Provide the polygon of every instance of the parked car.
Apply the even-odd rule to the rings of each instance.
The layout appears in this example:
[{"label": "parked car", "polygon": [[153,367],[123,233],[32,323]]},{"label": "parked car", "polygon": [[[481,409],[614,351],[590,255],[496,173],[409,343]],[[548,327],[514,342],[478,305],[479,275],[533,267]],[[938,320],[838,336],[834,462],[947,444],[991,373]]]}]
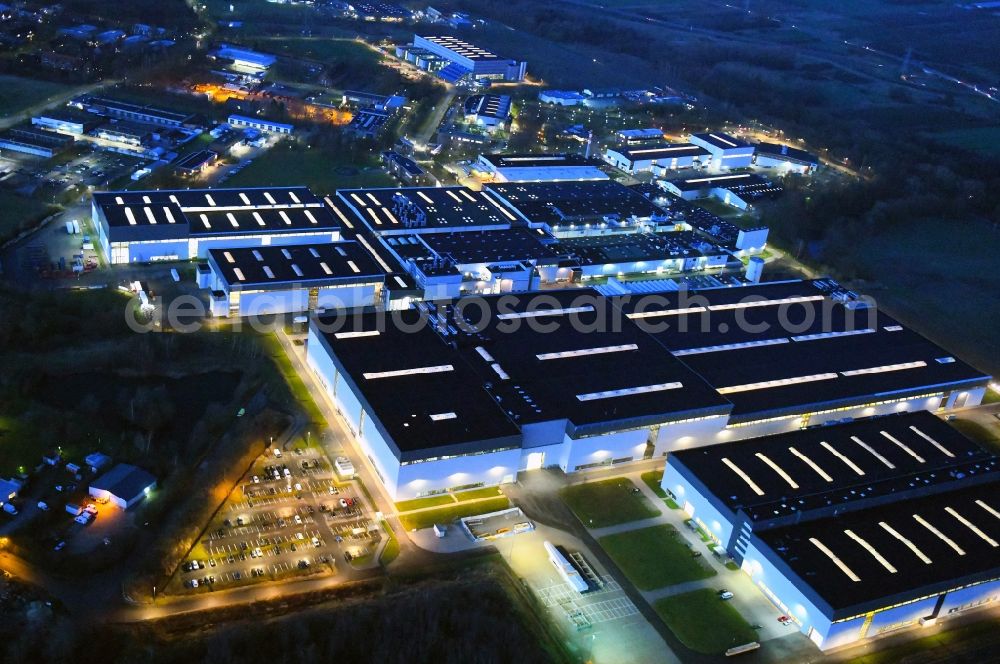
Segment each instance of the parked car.
[{"label": "parked car", "polygon": [[734,594],[730,591],[723,589],[718,592],[719,598],[723,600],[729,600],[733,598]]}]

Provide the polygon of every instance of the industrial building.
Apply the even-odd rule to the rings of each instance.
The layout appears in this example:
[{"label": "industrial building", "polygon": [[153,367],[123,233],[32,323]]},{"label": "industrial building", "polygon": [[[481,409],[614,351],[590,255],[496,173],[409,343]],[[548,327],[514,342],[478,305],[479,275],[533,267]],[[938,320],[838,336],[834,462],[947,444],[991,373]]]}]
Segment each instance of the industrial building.
[{"label": "industrial building", "polygon": [[192,124],[194,120],[194,115],[159,108],[152,106],[134,104],[110,98],[85,95],[72,101],[70,105],[82,110],[117,119],[147,124],[178,128]]},{"label": "industrial building", "polygon": [[212,305],[213,314],[219,316],[250,316],[380,305],[386,273],[368,253],[355,242],[332,243],[216,249],[209,249],[207,259],[208,273],[199,276],[199,286],[213,290]]},{"label": "industrial building", "polygon": [[187,155],[177,161],[174,165],[175,172],[179,175],[193,177],[201,175],[208,171],[216,162],[218,158],[218,154],[210,150],[198,150]]},{"label": "industrial building", "polygon": [[737,173],[733,174],[706,175],[657,181],[657,185],[677,197],[689,201],[710,197],[741,210],[747,210],[756,199],[774,196],[782,192],[782,187],[755,173]]},{"label": "industrial building", "polygon": [[277,61],[277,57],[243,48],[223,44],[211,54],[214,58],[226,61],[236,70],[241,70],[251,73],[264,73]]},{"label": "industrial building", "polygon": [[633,230],[657,230],[660,224],[673,224],[662,210],[641,194],[613,180],[593,181],[494,183],[485,185],[485,191],[500,200],[505,206],[531,225],[545,227],[559,237],[563,237]]},{"label": "industrial building", "polygon": [[451,83],[456,83],[464,78],[521,81],[525,76],[527,63],[502,58],[492,52],[451,36],[425,36],[414,35],[412,47],[435,55],[449,63],[438,71],[438,76]]},{"label": "industrial building", "polygon": [[733,259],[729,251],[698,237],[689,230],[661,233],[631,233],[608,235],[593,235],[561,239],[556,246],[561,253],[568,254],[574,260],[564,262],[564,266],[576,272],[572,280],[643,274],[657,274],[704,270],[725,267]]},{"label": "industrial building", "polygon": [[410,185],[422,185],[428,180],[433,180],[418,163],[409,157],[392,150],[382,152],[381,156],[383,164],[387,167],[388,171],[404,182]]},{"label": "industrial building", "polygon": [[480,155],[475,165],[477,169],[486,174],[495,182],[527,182],[560,181],[608,180],[609,176],[600,169],[596,161],[577,154],[570,153],[550,154],[503,154],[489,153]]},{"label": "industrial building", "polygon": [[604,160],[611,165],[629,174],[644,172],[652,172],[660,177],[666,171],[700,167],[704,161],[710,161],[711,155],[705,148],[688,143],[682,144],[672,144],[665,143],[656,145],[645,145],[640,147],[622,146],[605,149]]},{"label": "industrial building", "polygon": [[46,158],[50,158],[72,146],[73,137],[33,126],[27,122],[0,132],[0,150],[6,150]]},{"label": "industrial building", "polygon": [[[665,449],[669,440],[695,422],[725,416],[729,404],[630,322],[612,325],[613,309],[591,290],[547,292],[539,307],[534,298],[510,296],[476,298],[472,307],[425,304],[390,317],[368,314],[311,321],[307,360],[394,499],[401,500],[457,488],[512,482],[519,471],[555,465],[568,472],[649,457]],[[593,330],[585,335],[574,331],[574,321]],[[489,321],[476,327],[487,310]],[[626,373],[617,369],[625,362],[631,369]]]},{"label": "industrial building", "polygon": [[94,192],[92,200],[92,219],[105,254],[112,264],[204,258],[210,248],[251,247],[340,240],[340,223],[326,206],[305,187],[266,187],[237,189]]},{"label": "industrial building", "polygon": [[562,106],[574,106],[581,105],[586,98],[582,93],[576,91],[558,90],[545,90],[539,93],[538,98],[540,102],[545,103]]},{"label": "industrial building", "polygon": [[623,145],[630,146],[653,143],[663,142],[664,136],[662,129],[655,128],[642,128],[622,129],[615,132],[615,136]]},{"label": "industrial building", "polygon": [[820,163],[818,157],[806,151],[779,144],[761,143],[756,146],[753,164],[760,168],[774,168],[787,173],[809,174],[815,172],[818,168]]},{"label": "industrial building", "polygon": [[506,95],[483,94],[470,96],[463,104],[465,121],[482,127],[491,132],[504,127],[510,118],[511,106],[511,97]]},{"label": "industrial building", "polygon": [[39,128],[66,135],[81,136],[89,132],[99,124],[101,119],[90,113],[86,113],[72,108],[60,108],[58,109],[50,109],[32,117],[31,124]]},{"label": "industrial building", "polygon": [[721,171],[750,167],[754,152],[754,146],[730,135],[720,132],[691,134],[688,142],[708,150],[712,157],[712,168]]},{"label": "industrial building", "polygon": [[91,482],[89,486],[89,494],[98,499],[106,499],[111,503],[123,510],[127,510],[146,497],[156,486],[156,479],[149,473],[135,466],[122,463],[115,466],[107,472]]},{"label": "industrial building", "polygon": [[710,237],[714,242],[733,251],[735,257],[743,257],[761,252],[766,247],[769,231],[766,226],[750,227],[741,227],[681,198],[672,198],[669,203],[671,212],[675,214],[688,226]]},{"label": "industrial building", "polygon": [[675,452],[669,455],[662,484],[695,522],[727,551],[769,599],[822,650],[832,649],[915,625],[928,625],[1000,599],[1000,501],[1000,459],[975,445],[935,415],[920,411],[865,419],[740,442]]},{"label": "industrial building", "polygon": [[232,128],[237,129],[252,128],[262,132],[286,135],[292,134],[294,130],[294,126],[290,124],[277,122],[264,119],[239,115],[230,115],[228,119],[228,123]]},{"label": "industrial building", "polygon": [[[394,498],[403,499],[454,488],[508,482],[520,471],[556,464],[566,472],[657,456],[700,446],[797,431],[812,425],[907,411],[948,409],[979,403],[990,379],[884,315],[863,307],[861,301],[828,280],[604,297],[589,289],[459,299],[448,306],[423,303],[391,320],[372,314],[341,318],[338,332],[310,330],[309,361]],[[823,320],[805,314],[825,312]]]}]

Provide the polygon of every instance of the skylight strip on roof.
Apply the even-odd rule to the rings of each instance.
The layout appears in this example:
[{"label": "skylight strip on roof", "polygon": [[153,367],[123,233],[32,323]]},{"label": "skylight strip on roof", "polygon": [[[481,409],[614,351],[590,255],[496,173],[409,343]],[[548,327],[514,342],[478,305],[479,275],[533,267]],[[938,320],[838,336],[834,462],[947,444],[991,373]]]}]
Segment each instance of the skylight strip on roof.
[{"label": "skylight strip on roof", "polygon": [[369,330],[365,331],[354,331],[333,333],[336,339],[345,339],[364,338],[378,336],[381,334],[379,330]]},{"label": "skylight strip on roof", "polygon": [[241,192],[239,193],[239,197],[243,202],[244,204],[249,206],[252,205],[252,204],[246,193]]},{"label": "skylight strip on roof", "polygon": [[839,372],[844,376],[855,376],[891,372],[916,368],[927,367],[927,362],[922,361],[917,361],[872,367],[860,369]]},{"label": "skylight strip on roof", "polygon": [[851,530],[844,530],[844,534],[859,544],[864,548],[888,571],[893,574],[897,573],[898,570],[886,559],[866,540],[859,536]]},{"label": "skylight strip on roof", "polygon": [[1000,546],[998,542],[989,536],[978,527],[962,515],[956,510],[949,506],[945,507],[945,511],[956,519],[972,532],[985,541],[993,548]]},{"label": "skylight strip on roof", "polygon": [[453,419],[457,418],[457,414],[453,412],[449,412],[443,413],[432,414],[429,416],[432,421],[441,421]]},{"label": "skylight strip on roof", "polygon": [[702,347],[671,351],[674,356],[682,356],[720,352],[756,347],[787,344],[790,341],[786,338],[782,337],[774,339],[766,339],[751,341]]},{"label": "skylight strip on roof", "polygon": [[642,154],[662,152],[681,151],[700,150],[700,146],[690,145],[683,145],[679,146],[655,148],[636,150],[626,150],[627,153],[632,154]]},{"label": "skylight strip on roof", "polygon": [[708,310],[713,311],[732,310],[750,308],[769,306],[777,306],[787,304],[793,304],[824,300],[826,296],[820,295],[812,295],[808,296],[793,296],[776,299],[752,300],[741,302],[713,305],[709,305]]},{"label": "skylight strip on roof", "polygon": [[422,198],[425,202],[429,204],[433,204],[434,202],[433,200],[422,191],[417,191],[417,195]]},{"label": "skylight strip on roof", "polygon": [[579,401],[591,401],[612,398],[623,397],[682,388],[683,384],[679,382],[666,383],[634,387],[575,395]]},{"label": "skylight strip on roof", "polygon": [[390,378],[426,374],[440,373],[453,371],[454,367],[450,364],[440,365],[377,372],[366,372],[362,374],[365,379],[370,380],[385,378]]},{"label": "skylight strip on roof", "polygon": [[264,196],[267,201],[272,205],[277,205],[277,202],[269,192],[264,192]]},{"label": "skylight strip on roof", "polygon": [[879,433],[892,442],[912,457],[919,463],[925,463],[925,459],[918,454],[903,442],[894,437],[894,436],[883,430]]},{"label": "skylight strip on roof", "polygon": [[395,224],[399,224],[400,222],[390,210],[384,207],[381,208],[383,213],[391,223]]},{"label": "skylight strip on roof", "polygon": [[350,196],[353,200],[361,206],[363,207],[367,207],[367,203],[366,203],[355,193],[351,193]]},{"label": "skylight strip on roof", "polygon": [[252,216],[257,222],[259,226],[266,226],[266,223],[263,218],[261,214],[257,211],[253,211]]},{"label": "skylight strip on roof", "polygon": [[334,273],[333,272],[329,266],[325,261],[321,261],[320,264],[321,269],[323,270],[326,275],[331,275]]},{"label": "skylight strip on roof", "polygon": [[688,179],[684,182],[691,183],[698,183],[710,181],[718,181],[736,179],[745,179],[749,178],[750,174],[735,174],[737,175],[713,176],[698,178]]},{"label": "skylight strip on roof", "polygon": [[383,225],[383,221],[378,217],[376,212],[374,208],[369,207],[365,209],[376,225]]},{"label": "skylight strip on roof", "polygon": [[729,459],[724,457],[720,460],[746,483],[755,494],[759,496],[765,496],[764,492],[742,469]]},{"label": "skylight strip on roof", "polygon": [[279,213],[280,218],[284,221],[286,225],[292,225],[292,221],[288,215],[284,210],[280,210]]},{"label": "skylight strip on roof", "polygon": [[457,202],[461,204],[462,202],[461,198],[460,198],[456,195],[454,191],[450,190],[447,190],[446,193],[453,199]]},{"label": "skylight strip on roof", "polygon": [[464,197],[469,201],[474,203],[476,202],[474,198],[466,191],[464,189],[459,192],[462,194],[463,198]]},{"label": "skylight strip on roof", "polygon": [[908,427],[915,433],[933,445],[944,454],[949,457],[954,458],[955,455],[949,450],[937,441],[914,426]]},{"label": "skylight strip on roof", "polygon": [[594,307],[591,304],[578,307],[559,308],[551,309],[539,309],[522,312],[510,312],[496,315],[498,320],[504,320],[530,318],[564,315],[594,311]]},{"label": "skylight strip on roof", "polygon": [[288,193],[291,200],[296,204],[301,204],[300,200],[294,192],[290,191]]},{"label": "skylight strip on roof", "polygon": [[175,217],[173,216],[172,211],[169,207],[164,206],[163,208],[164,215],[169,223],[172,224],[176,223]]},{"label": "skylight strip on roof", "polygon": [[241,281],[245,281],[245,277],[244,274],[240,268],[234,268],[234,274],[240,282]]},{"label": "skylight strip on roof", "polygon": [[989,505],[983,501],[978,499],[974,502],[978,505],[987,511],[995,517],[1000,519],[1000,513]]},{"label": "skylight strip on roof", "polygon": [[307,218],[312,224],[317,224],[319,223],[313,214],[311,210],[305,208],[304,214]]},{"label": "skylight strip on roof", "polygon": [[136,225],[137,221],[131,208],[125,206],[124,213],[129,224],[132,225]]},{"label": "skylight strip on roof", "polygon": [[796,342],[805,342],[809,341],[843,337],[873,333],[877,331],[875,329],[867,328],[866,329],[850,330],[825,332],[805,335],[792,336],[791,339]]},{"label": "skylight strip on roof", "polygon": [[718,135],[713,133],[714,134],[709,134],[710,137],[715,139],[731,147],[735,148],[740,147],[739,145],[722,137]]},{"label": "skylight strip on roof", "polygon": [[860,582],[860,578],[839,558],[826,546],[821,541],[816,538],[810,538],[809,541],[828,557],[848,578],[855,582]]},{"label": "skylight strip on roof", "polygon": [[373,204],[377,205],[381,205],[377,197],[376,198],[372,192],[366,192],[367,197]]},{"label": "skylight strip on roof", "polygon": [[223,254],[228,263],[232,264],[236,262],[234,257],[233,256],[230,251],[225,251],[224,254]]},{"label": "skylight strip on roof", "polygon": [[516,216],[514,215],[502,205],[496,201],[490,196],[485,192],[481,192],[482,197],[495,207],[510,220],[517,220]]},{"label": "skylight strip on roof", "polygon": [[[383,270],[388,273],[393,271],[381,256],[377,253],[364,236],[360,234],[356,236],[356,240],[365,247],[368,251],[375,259]],[[399,277],[397,275],[397,281],[400,281]]]},{"label": "skylight strip on roof", "polygon": [[624,344],[612,346],[600,347],[568,351],[556,352],[536,354],[536,358],[543,361],[547,360],[560,359],[579,357],[590,355],[603,354],[638,350],[638,344]]},{"label": "skylight strip on roof", "polygon": [[779,379],[726,387],[717,388],[717,392],[722,395],[779,387],[835,379],[838,377],[836,373],[824,373]]},{"label": "skylight strip on roof", "polygon": [[819,444],[826,449],[842,461],[858,475],[863,476],[865,475],[864,471],[859,467],[850,459],[834,448],[828,442],[824,441]]},{"label": "skylight strip on roof", "polygon": [[817,464],[810,458],[793,447],[789,447],[789,452],[804,462],[823,479],[828,482],[834,482],[833,478],[828,474]]},{"label": "skylight strip on roof", "polygon": [[911,541],[890,526],[884,522],[879,522],[879,526],[910,549],[920,560],[926,564],[932,564],[932,560],[928,557]]},{"label": "skylight strip on roof", "polygon": [[696,306],[684,309],[678,309],[651,311],[635,312],[626,315],[630,319],[638,319],[667,316],[680,315],[695,313],[703,313],[708,311],[707,307],[699,306]]},{"label": "skylight strip on roof", "polygon": [[354,261],[348,260],[347,263],[348,267],[355,273],[360,273],[361,271]]},{"label": "skylight strip on roof", "polygon": [[764,454],[759,452],[754,455],[765,463],[783,479],[785,480],[792,489],[798,489],[799,485],[793,480],[789,474],[776,463]]},{"label": "skylight strip on roof", "polygon": [[895,469],[895,465],[891,463],[891,462],[869,445],[856,436],[851,436],[851,440],[867,451],[873,456],[890,469]]},{"label": "skylight strip on roof", "polygon": [[211,229],[211,225],[208,217],[206,214],[202,214],[201,213],[200,218],[203,224],[206,229]]},{"label": "skylight strip on roof", "polygon": [[226,213],[226,216],[229,221],[233,227],[238,228],[239,224],[233,213],[229,212],[230,213]]},{"label": "skylight strip on roof", "polygon": [[954,542],[935,527],[917,514],[912,514],[913,518],[921,525],[930,532],[936,536],[942,541],[952,548],[958,555],[965,555],[965,551]]},{"label": "skylight strip on roof", "polygon": [[337,206],[333,204],[329,197],[327,197],[324,199],[329,207],[332,208],[335,213],[340,220],[347,228],[352,229],[354,228],[353,224],[351,223],[343,213]]},{"label": "skylight strip on roof", "polygon": [[216,203],[211,195],[206,193],[205,196],[206,201],[210,207],[216,207]]}]

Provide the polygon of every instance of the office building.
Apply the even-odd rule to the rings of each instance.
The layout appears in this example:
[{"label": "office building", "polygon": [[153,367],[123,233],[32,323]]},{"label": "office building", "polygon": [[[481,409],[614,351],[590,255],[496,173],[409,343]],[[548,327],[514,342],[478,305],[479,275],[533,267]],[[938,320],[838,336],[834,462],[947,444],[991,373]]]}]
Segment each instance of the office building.
[{"label": "office building", "polygon": [[663,144],[632,146],[628,145],[605,149],[604,160],[611,165],[627,173],[653,172],[656,176],[661,176],[667,171],[700,167],[703,162],[711,159],[710,153],[702,147],[689,144]]}]

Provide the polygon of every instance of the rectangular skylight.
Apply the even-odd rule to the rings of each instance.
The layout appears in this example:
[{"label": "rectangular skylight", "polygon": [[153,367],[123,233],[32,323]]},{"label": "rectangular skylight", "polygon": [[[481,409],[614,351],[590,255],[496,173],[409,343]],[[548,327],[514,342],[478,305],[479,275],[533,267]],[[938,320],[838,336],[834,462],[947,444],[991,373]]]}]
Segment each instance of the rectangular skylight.
[{"label": "rectangular skylight", "polygon": [[241,200],[242,200],[244,204],[248,206],[252,205],[252,204],[249,198],[246,194],[242,192],[238,194]]},{"label": "rectangular skylight", "polygon": [[335,205],[328,196],[324,200],[328,206],[332,209],[339,219],[347,228],[351,229],[355,228],[339,208]]},{"label": "rectangular skylight", "polygon": [[618,345],[592,348],[569,351],[556,352],[536,354],[536,358],[543,361],[547,360],[571,358],[593,355],[639,350],[637,344],[624,344]]},{"label": "rectangular skylight", "polygon": [[270,279],[274,279],[276,277],[275,276],[270,266],[263,266],[263,270],[266,276]]},{"label": "rectangular skylight", "polygon": [[124,205],[124,202],[123,197],[119,196],[115,196],[115,201],[117,205]]},{"label": "rectangular skylight", "polygon": [[234,268],[234,274],[239,281],[245,281],[245,278],[244,274],[240,268]]},{"label": "rectangular skylight", "polygon": [[817,374],[786,378],[727,387],[720,388],[716,389],[719,394],[728,394],[765,389],[835,379],[838,377],[836,373],[822,373]]},{"label": "rectangular skylight", "polygon": [[899,541],[908,547],[920,560],[926,564],[931,564],[932,560],[928,557],[911,541],[890,526],[884,522],[879,522],[879,526]]},{"label": "rectangular skylight", "polygon": [[259,262],[263,262],[263,257],[259,250],[255,249],[253,251],[252,249],[252,254],[257,261]]},{"label": "rectangular skylight", "polygon": [[840,375],[847,376],[853,376],[873,374],[892,372],[916,368],[927,367],[926,361],[914,361],[910,362],[893,364],[846,371],[842,371]]},{"label": "rectangular skylight", "polygon": [[594,307],[591,304],[578,307],[548,309],[539,309],[522,312],[511,312],[496,315],[498,320],[504,320],[530,318],[564,315],[594,311]]},{"label": "rectangular skylight", "polygon": [[484,192],[482,192],[482,197],[495,207],[510,220],[516,220],[516,217],[509,211],[499,203],[497,202],[491,197]]},{"label": "rectangular skylight", "polygon": [[347,263],[348,267],[355,273],[360,273],[361,271],[359,267],[353,262],[355,261],[348,260]]},{"label": "rectangular skylight", "polygon": [[851,530],[848,529],[843,531],[847,536],[859,544],[869,552],[885,569],[891,573],[897,573],[898,570],[886,559],[866,540],[859,536]]},{"label": "rectangular skylight", "polygon": [[487,362],[493,362],[495,361],[493,357],[485,348],[481,346],[477,346],[475,349],[478,354]]},{"label": "rectangular skylight", "polygon": [[695,306],[688,308],[637,312],[626,315],[631,319],[639,319],[697,313],[703,313],[708,311],[707,307],[699,306]]},{"label": "rectangular skylight", "polygon": [[230,251],[225,251],[224,254],[223,254],[228,263],[232,264],[236,262],[233,256]]},{"label": "rectangular skylight", "polygon": [[239,226],[238,222],[233,213],[227,211],[226,216],[233,227],[238,228]]},{"label": "rectangular skylight", "polygon": [[348,339],[372,337],[381,335],[379,330],[369,330],[367,331],[359,331],[339,332],[334,334],[335,339]]},{"label": "rectangular skylight", "polygon": [[894,437],[894,436],[883,430],[880,434],[892,442],[912,457],[919,463],[925,463],[925,459],[923,458],[903,442]]},{"label": "rectangular skylight", "polygon": [[365,379],[369,380],[427,374],[441,373],[453,371],[454,367],[450,364],[420,367],[407,369],[393,370],[378,372],[366,372],[362,374]]},{"label": "rectangular skylight", "polygon": [[427,203],[429,204],[433,204],[433,200],[429,197],[422,191],[417,191],[417,195]]},{"label": "rectangular skylight", "polygon": [[954,458],[955,455],[949,450],[937,441],[914,426],[910,426],[909,429],[934,446],[946,456]]},{"label": "rectangular skylight", "polygon": [[295,274],[299,277],[304,277],[304,273],[298,265],[292,262],[291,267],[291,268]]},{"label": "rectangular skylight", "polygon": [[779,345],[790,343],[787,338],[781,337],[773,339],[763,339],[759,340],[694,348],[672,351],[672,354],[676,356],[682,356],[720,352],[756,347]]},{"label": "rectangular skylight", "polygon": [[824,441],[819,444],[842,461],[858,475],[863,476],[865,475],[864,471],[859,467],[850,459],[834,448],[830,444]]},{"label": "rectangular skylight", "polygon": [[851,436],[851,440],[860,446],[881,462],[889,469],[895,469],[895,465],[891,463],[891,462],[869,445],[856,436]]},{"label": "rectangular skylight", "polygon": [[576,395],[576,398],[581,401],[589,401],[628,396],[677,389],[683,386],[681,382],[671,382],[659,384],[642,386],[590,393]]},{"label": "rectangular skylight", "polygon": [[137,221],[131,208],[125,206],[124,213],[129,224],[132,225],[136,225]]},{"label": "rectangular skylight", "polygon": [[366,195],[371,202],[376,205],[381,205],[377,197],[376,198],[372,192],[367,192]]},{"label": "rectangular skylight", "polygon": [[267,201],[272,205],[277,205],[277,202],[269,192],[264,192],[264,196]]},{"label": "rectangular skylight", "polygon": [[453,419],[457,418],[456,413],[452,412],[443,413],[431,414],[429,418],[433,421],[440,421]]},{"label": "rectangular skylight", "polygon": [[381,209],[386,218],[393,224],[399,224],[398,220],[395,216],[388,208],[382,207]]},{"label": "rectangular skylight", "polygon": [[168,207],[164,206],[163,208],[164,215],[169,223],[173,224],[177,222],[176,221],[172,213],[172,210]]},{"label": "rectangular skylight", "polygon": [[936,536],[942,541],[952,548],[958,555],[965,555],[965,551],[959,547],[956,543],[945,535],[931,524],[915,513],[913,517],[917,522],[930,532]]},{"label": "rectangular skylight", "polygon": [[804,335],[792,336],[791,339],[796,342],[802,342],[835,338],[874,333],[875,329],[868,329],[850,330],[826,332]]},{"label": "rectangular skylight", "polygon": [[744,481],[756,495],[761,496],[765,495],[764,491],[738,466],[728,458],[722,457],[722,462]]},{"label": "rectangular skylight", "polygon": [[707,307],[711,311],[736,310],[741,309],[801,303],[824,300],[826,296],[820,295],[814,295],[812,296],[794,296],[776,299],[756,299],[733,303],[713,305]]},{"label": "rectangular skylight", "polygon": [[288,214],[283,210],[279,210],[279,214],[280,218],[284,221],[286,225],[292,225],[292,222]]},{"label": "rectangular skylight", "polygon": [[989,505],[983,501],[978,499],[974,502],[978,505],[987,511],[995,517],[1000,519],[1000,513]]},{"label": "rectangular skylight", "polygon": [[809,541],[828,557],[848,578],[855,582],[860,582],[860,578],[840,559],[827,547],[819,540],[811,537]]},{"label": "rectangular skylight", "polygon": [[793,447],[789,447],[789,452],[804,462],[823,479],[828,482],[833,482],[833,478],[828,474],[817,464],[810,458]]},{"label": "rectangular skylight", "polygon": [[212,228],[208,217],[206,214],[202,213],[201,215],[200,213],[200,218],[203,224],[206,229],[210,229]]},{"label": "rectangular skylight", "polygon": [[469,201],[474,203],[475,202],[476,202],[474,198],[466,191],[464,190],[459,191],[462,195],[464,197]]},{"label": "rectangular skylight", "polygon": [[302,211],[311,224],[317,224],[319,223],[313,214],[311,210],[306,209]]},{"label": "rectangular skylight", "polygon": [[320,266],[326,275],[331,275],[334,273],[333,272],[326,262],[320,262]]},{"label": "rectangular skylight", "polygon": [[367,207],[367,203],[362,199],[355,193],[351,193],[350,196],[356,203],[363,207]]},{"label": "rectangular skylight", "polygon": [[462,203],[462,199],[457,196],[454,191],[450,190],[447,190],[447,194],[453,199],[460,204]]},{"label": "rectangular skylight", "polygon": [[206,193],[205,196],[206,201],[210,206],[215,207],[216,203],[211,195]]},{"label": "rectangular skylight", "polygon": [[294,192],[289,191],[288,193],[291,200],[296,204],[301,204],[300,200]]},{"label": "rectangular skylight", "polygon": [[315,258],[319,258],[320,256],[319,252],[318,251],[315,247],[309,247],[308,251],[309,251],[310,255]]},{"label": "rectangular skylight", "polygon": [[710,134],[710,137],[716,139],[716,140],[725,144],[733,148],[740,147],[736,144],[718,135],[713,133],[714,134]]},{"label": "rectangular skylight", "polygon": [[398,286],[404,288],[408,287],[406,283],[400,276],[396,275],[394,279]]},{"label": "rectangular skylight", "polygon": [[794,481],[788,473],[772,460],[763,453],[758,452],[754,455],[766,464],[780,476],[793,489],[798,489],[799,485]]},{"label": "rectangular skylight", "polygon": [[366,208],[369,215],[372,219],[376,225],[382,225],[383,223],[381,219],[378,216],[374,208]]},{"label": "rectangular skylight", "polygon": [[950,506],[945,507],[945,511],[961,523],[967,528],[994,548],[1000,546],[997,541],[990,537],[978,527]]}]

